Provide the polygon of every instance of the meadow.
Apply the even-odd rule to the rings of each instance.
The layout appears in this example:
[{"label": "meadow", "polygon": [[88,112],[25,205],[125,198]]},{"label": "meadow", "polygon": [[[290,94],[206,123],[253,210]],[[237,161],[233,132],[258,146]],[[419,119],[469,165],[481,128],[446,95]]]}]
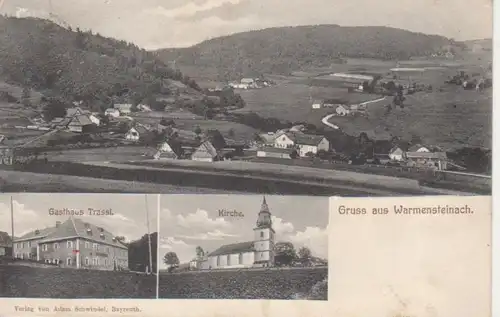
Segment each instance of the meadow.
[{"label": "meadow", "polygon": [[305,299],[328,300],[328,290],[326,281],[328,277],[328,268],[293,268],[278,270],[252,270],[210,271],[192,272],[169,274],[160,274],[159,283],[159,298],[180,299],[294,299],[302,297]]},{"label": "meadow", "polygon": [[421,138],[421,143],[434,145],[442,147],[446,150],[452,150],[463,147],[478,147],[491,148],[492,132],[491,114],[492,110],[492,98],[491,89],[482,92],[466,91],[458,86],[447,86],[444,91],[428,93],[422,92],[407,96],[404,108],[395,107],[388,113],[385,105],[390,104],[391,100],[369,104],[367,111],[367,116],[347,117],[331,117],[330,122],[337,125],[348,134],[356,136],[365,131],[369,136],[378,136],[378,138],[384,138],[392,136],[399,136],[409,140],[413,137]]},{"label": "meadow", "polygon": [[321,119],[327,114],[333,111],[333,109],[312,109],[312,105],[316,100],[319,101],[326,99],[336,99],[344,101],[348,103],[356,103],[374,99],[378,96],[366,94],[348,93],[346,88],[336,88],[316,86],[311,86],[304,83],[291,81],[287,83],[283,83],[273,87],[251,90],[244,90],[238,91],[246,103],[245,108],[234,111],[234,113],[243,113],[254,112],[263,117],[273,117],[284,121],[297,122],[306,122],[317,125],[321,125]]},{"label": "meadow", "polygon": [[156,298],[156,276],[147,276],[126,272],[96,271],[69,269],[53,268],[41,268],[20,266],[0,265],[0,297],[46,298],[139,298],[148,299]]}]

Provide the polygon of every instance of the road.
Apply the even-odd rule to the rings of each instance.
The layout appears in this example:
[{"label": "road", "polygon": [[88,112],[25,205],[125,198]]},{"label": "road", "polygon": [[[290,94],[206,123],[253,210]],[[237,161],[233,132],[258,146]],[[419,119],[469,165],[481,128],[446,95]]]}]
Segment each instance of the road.
[{"label": "road", "polygon": [[[329,122],[329,121],[332,117],[336,116],[336,113],[333,113],[323,117],[322,122],[325,125],[329,127],[337,130],[341,128],[340,127]],[[386,98],[387,97],[382,97],[384,98],[381,98],[364,102],[359,104],[360,106],[364,106],[369,104],[385,100]]]}]

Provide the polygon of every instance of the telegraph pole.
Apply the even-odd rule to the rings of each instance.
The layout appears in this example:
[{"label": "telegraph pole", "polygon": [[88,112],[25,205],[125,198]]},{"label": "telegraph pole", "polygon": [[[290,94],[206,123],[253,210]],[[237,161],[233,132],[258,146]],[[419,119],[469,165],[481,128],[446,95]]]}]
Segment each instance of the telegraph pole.
[{"label": "telegraph pole", "polygon": [[145,195],[146,211],[147,225],[148,237],[148,241],[149,259],[149,270],[152,274],[152,259],[151,240],[150,232],[149,215],[149,210],[148,205],[147,194]]}]

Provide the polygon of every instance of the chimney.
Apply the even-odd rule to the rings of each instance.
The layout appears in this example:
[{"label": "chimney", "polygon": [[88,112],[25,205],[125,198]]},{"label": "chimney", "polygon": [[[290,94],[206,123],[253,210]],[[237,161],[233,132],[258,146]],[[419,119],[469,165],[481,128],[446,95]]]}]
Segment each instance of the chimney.
[{"label": "chimney", "polygon": [[58,228],[61,224],[61,222],[60,221],[56,221],[56,228]]},{"label": "chimney", "polygon": [[[41,232],[37,229],[36,231],[35,229],[35,235],[41,234],[39,233]],[[57,224],[56,225],[57,227]]]}]

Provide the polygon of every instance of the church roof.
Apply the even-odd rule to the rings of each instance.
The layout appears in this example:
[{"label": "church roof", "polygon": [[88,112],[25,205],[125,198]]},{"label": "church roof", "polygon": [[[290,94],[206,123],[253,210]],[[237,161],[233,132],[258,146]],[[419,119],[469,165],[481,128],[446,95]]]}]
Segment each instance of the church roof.
[{"label": "church roof", "polygon": [[232,244],[230,244],[222,246],[209,254],[209,256],[214,256],[232,254],[239,253],[250,252],[254,251],[254,242],[250,241],[251,242],[244,242]]}]

